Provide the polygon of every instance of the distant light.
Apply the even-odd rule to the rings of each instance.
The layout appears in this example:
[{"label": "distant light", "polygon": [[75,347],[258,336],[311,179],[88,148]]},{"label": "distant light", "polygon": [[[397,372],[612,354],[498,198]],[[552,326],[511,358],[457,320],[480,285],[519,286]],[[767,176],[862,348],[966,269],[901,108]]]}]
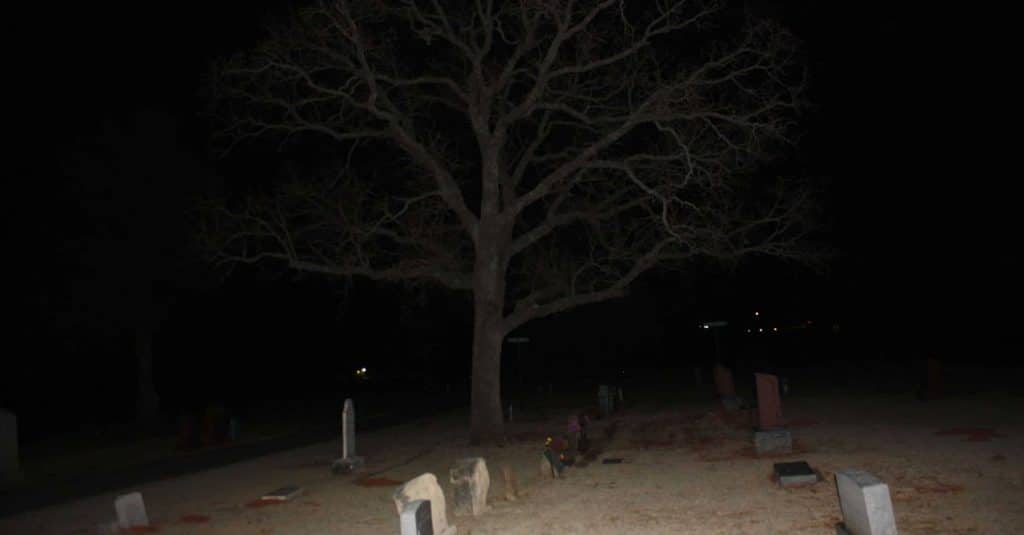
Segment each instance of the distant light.
[{"label": "distant light", "polygon": [[763,332],[763,328],[759,328],[758,331],[759,332]]},{"label": "distant light", "polygon": [[779,330],[777,329],[779,328],[775,327],[774,326],[773,331],[777,332]]},{"label": "distant light", "polygon": [[361,367],[361,372],[366,373],[367,371],[367,370],[364,366],[362,369]]},{"label": "distant light", "polygon": [[751,329],[747,329],[746,331],[747,333],[751,333]]},{"label": "distant light", "polygon": [[759,316],[759,312],[757,311],[755,311],[754,314],[754,316]]},{"label": "distant light", "polygon": [[711,327],[707,324],[704,324],[703,327],[704,329],[708,329]]}]

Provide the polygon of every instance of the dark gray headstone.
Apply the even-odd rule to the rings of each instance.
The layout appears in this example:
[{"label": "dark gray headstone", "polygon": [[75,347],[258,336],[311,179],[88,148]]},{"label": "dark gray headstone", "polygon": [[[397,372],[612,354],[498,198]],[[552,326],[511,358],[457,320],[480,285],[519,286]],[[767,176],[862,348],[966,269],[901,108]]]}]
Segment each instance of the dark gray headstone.
[{"label": "dark gray headstone", "polygon": [[0,409],[0,482],[19,479],[20,477],[17,419],[15,413]]},{"label": "dark gray headstone", "polygon": [[117,516],[119,526],[124,529],[140,526],[148,526],[149,522],[142,496],[140,492],[135,492],[128,494],[119,496],[115,501],[115,509]]},{"label": "dark gray headstone", "polygon": [[355,414],[353,401],[347,398],[344,403],[343,412],[343,458],[348,459],[356,456],[355,435]]},{"label": "dark gray headstone", "polygon": [[873,475],[863,470],[848,469],[836,472],[836,484],[843,516],[844,527],[852,535],[898,535],[888,486]]},{"label": "dark gray headstone", "polygon": [[612,400],[610,390],[608,385],[600,385],[598,394],[599,400],[599,409],[602,418],[607,417],[610,413],[612,409]]},{"label": "dark gray headstone", "polygon": [[432,519],[430,501],[428,500],[419,499],[410,502],[405,505],[400,516],[400,530],[401,535],[433,535]]},{"label": "dark gray headstone", "polygon": [[780,486],[786,487],[816,483],[818,480],[818,474],[804,461],[798,461],[796,462],[774,463],[774,472]]},{"label": "dark gray headstone", "polygon": [[758,455],[769,454],[788,453],[792,451],[792,437],[790,432],[785,429],[774,429],[776,430],[758,431],[754,433],[755,449]]}]

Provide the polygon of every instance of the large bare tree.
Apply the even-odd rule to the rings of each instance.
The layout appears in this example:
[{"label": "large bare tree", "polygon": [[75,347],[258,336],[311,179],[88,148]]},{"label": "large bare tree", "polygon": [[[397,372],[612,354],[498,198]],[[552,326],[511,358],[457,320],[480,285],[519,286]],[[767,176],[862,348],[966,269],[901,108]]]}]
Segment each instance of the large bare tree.
[{"label": "large bare tree", "polygon": [[799,258],[807,194],[774,179],[762,185],[753,170],[792,140],[805,81],[794,38],[772,21],[755,21],[713,0],[599,0],[354,1],[332,0],[302,9],[253,50],[217,64],[213,84],[226,150],[254,138],[275,139],[286,145],[309,147],[319,137],[335,165],[320,175],[303,166],[275,191],[220,207],[208,227],[220,261],[234,263],[278,261],[295,270],[390,281],[430,282],[473,295],[471,434],[475,441],[503,440],[499,365],[505,336],[526,322],[588,304],[623,296],[632,282],[651,269],[700,256],[729,260],[752,254]]}]

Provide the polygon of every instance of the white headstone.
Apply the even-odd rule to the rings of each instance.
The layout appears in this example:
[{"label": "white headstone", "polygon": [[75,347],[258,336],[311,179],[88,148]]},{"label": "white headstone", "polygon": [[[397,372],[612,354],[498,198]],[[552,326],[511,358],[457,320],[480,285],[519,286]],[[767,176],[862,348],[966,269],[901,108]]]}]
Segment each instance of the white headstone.
[{"label": "white headstone", "polygon": [[430,502],[427,500],[415,500],[405,505],[400,516],[400,530],[401,535],[433,535],[433,529]]},{"label": "white headstone", "polygon": [[396,490],[393,495],[397,511],[400,516],[408,504],[417,500],[426,500],[430,502],[430,506],[432,521],[432,527],[434,535],[455,535],[456,528],[447,524],[447,506],[444,494],[435,475],[430,473],[425,473],[408,481]]},{"label": "white headstone", "polygon": [[353,401],[347,398],[344,403],[343,412],[343,458],[348,459],[356,456],[355,441],[355,414]]},{"label": "white headstone", "polygon": [[455,466],[450,469],[450,482],[453,486],[454,494],[454,515],[469,515],[478,516],[484,513],[487,507],[487,498],[490,482],[489,473],[484,459],[479,457],[461,459],[456,462]]},{"label": "white headstone", "polygon": [[18,479],[20,475],[18,444],[17,419],[15,413],[0,409],[0,481]]},{"label": "white headstone", "polygon": [[846,530],[852,535],[898,535],[888,486],[873,475],[863,470],[848,469],[836,472],[836,483]]},{"label": "white headstone", "polygon": [[119,526],[125,529],[137,526],[149,526],[148,518],[141,493],[137,492],[119,496],[115,501],[115,508]]}]

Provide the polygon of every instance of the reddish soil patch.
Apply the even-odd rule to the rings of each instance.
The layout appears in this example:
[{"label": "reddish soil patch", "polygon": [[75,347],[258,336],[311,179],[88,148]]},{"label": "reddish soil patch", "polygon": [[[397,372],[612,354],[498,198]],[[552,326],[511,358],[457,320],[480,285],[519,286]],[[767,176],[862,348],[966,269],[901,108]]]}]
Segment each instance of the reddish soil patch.
[{"label": "reddish soil patch", "polygon": [[807,453],[811,451],[798,441],[794,439],[792,451],[784,453],[769,453],[758,455],[754,446],[748,446],[730,451],[723,452],[715,454],[703,451],[699,452],[700,461],[705,462],[719,462],[746,459],[754,460],[761,459],[781,459]]},{"label": "reddish soil patch", "polygon": [[966,436],[966,441],[977,442],[987,442],[994,438],[1004,438],[1005,435],[1000,434],[989,428],[954,428],[952,429],[936,431],[935,434],[940,436],[961,435]]},{"label": "reddish soil patch", "polygon": [[205,515],[197,514],[188,514],[180,517],[179,521],[182,523],[191,524],[197,524],[206,523],[210,521],[210,517]]},{"label": "reddish soil patch", "polygon": [[992,462],[993,461],[1005,461],[1006,457],[1000,454],[996,454],[991,457]]},{"label": "reddish soil patch", "polygon": [[285,500],[274,500],[264,499],[260,499],[254,500],[245,504],[246,508],[260,508],[269,506],[278,505],[285,503]]},{"label": "reddish soil patch", "polygon": [[404,482],[388,478],[366,478],[355,481],[355,485],[366,487],[376,487],[397,486],[402,484]]},{"label": "reddish soil patch", "polygon": [[916,485],[913,487],[918,493],[927,494],[936,494],[955,493],[962,492],[965,488],[961,485],[951,484],[947,484],[936,481],[926,485]]}]

